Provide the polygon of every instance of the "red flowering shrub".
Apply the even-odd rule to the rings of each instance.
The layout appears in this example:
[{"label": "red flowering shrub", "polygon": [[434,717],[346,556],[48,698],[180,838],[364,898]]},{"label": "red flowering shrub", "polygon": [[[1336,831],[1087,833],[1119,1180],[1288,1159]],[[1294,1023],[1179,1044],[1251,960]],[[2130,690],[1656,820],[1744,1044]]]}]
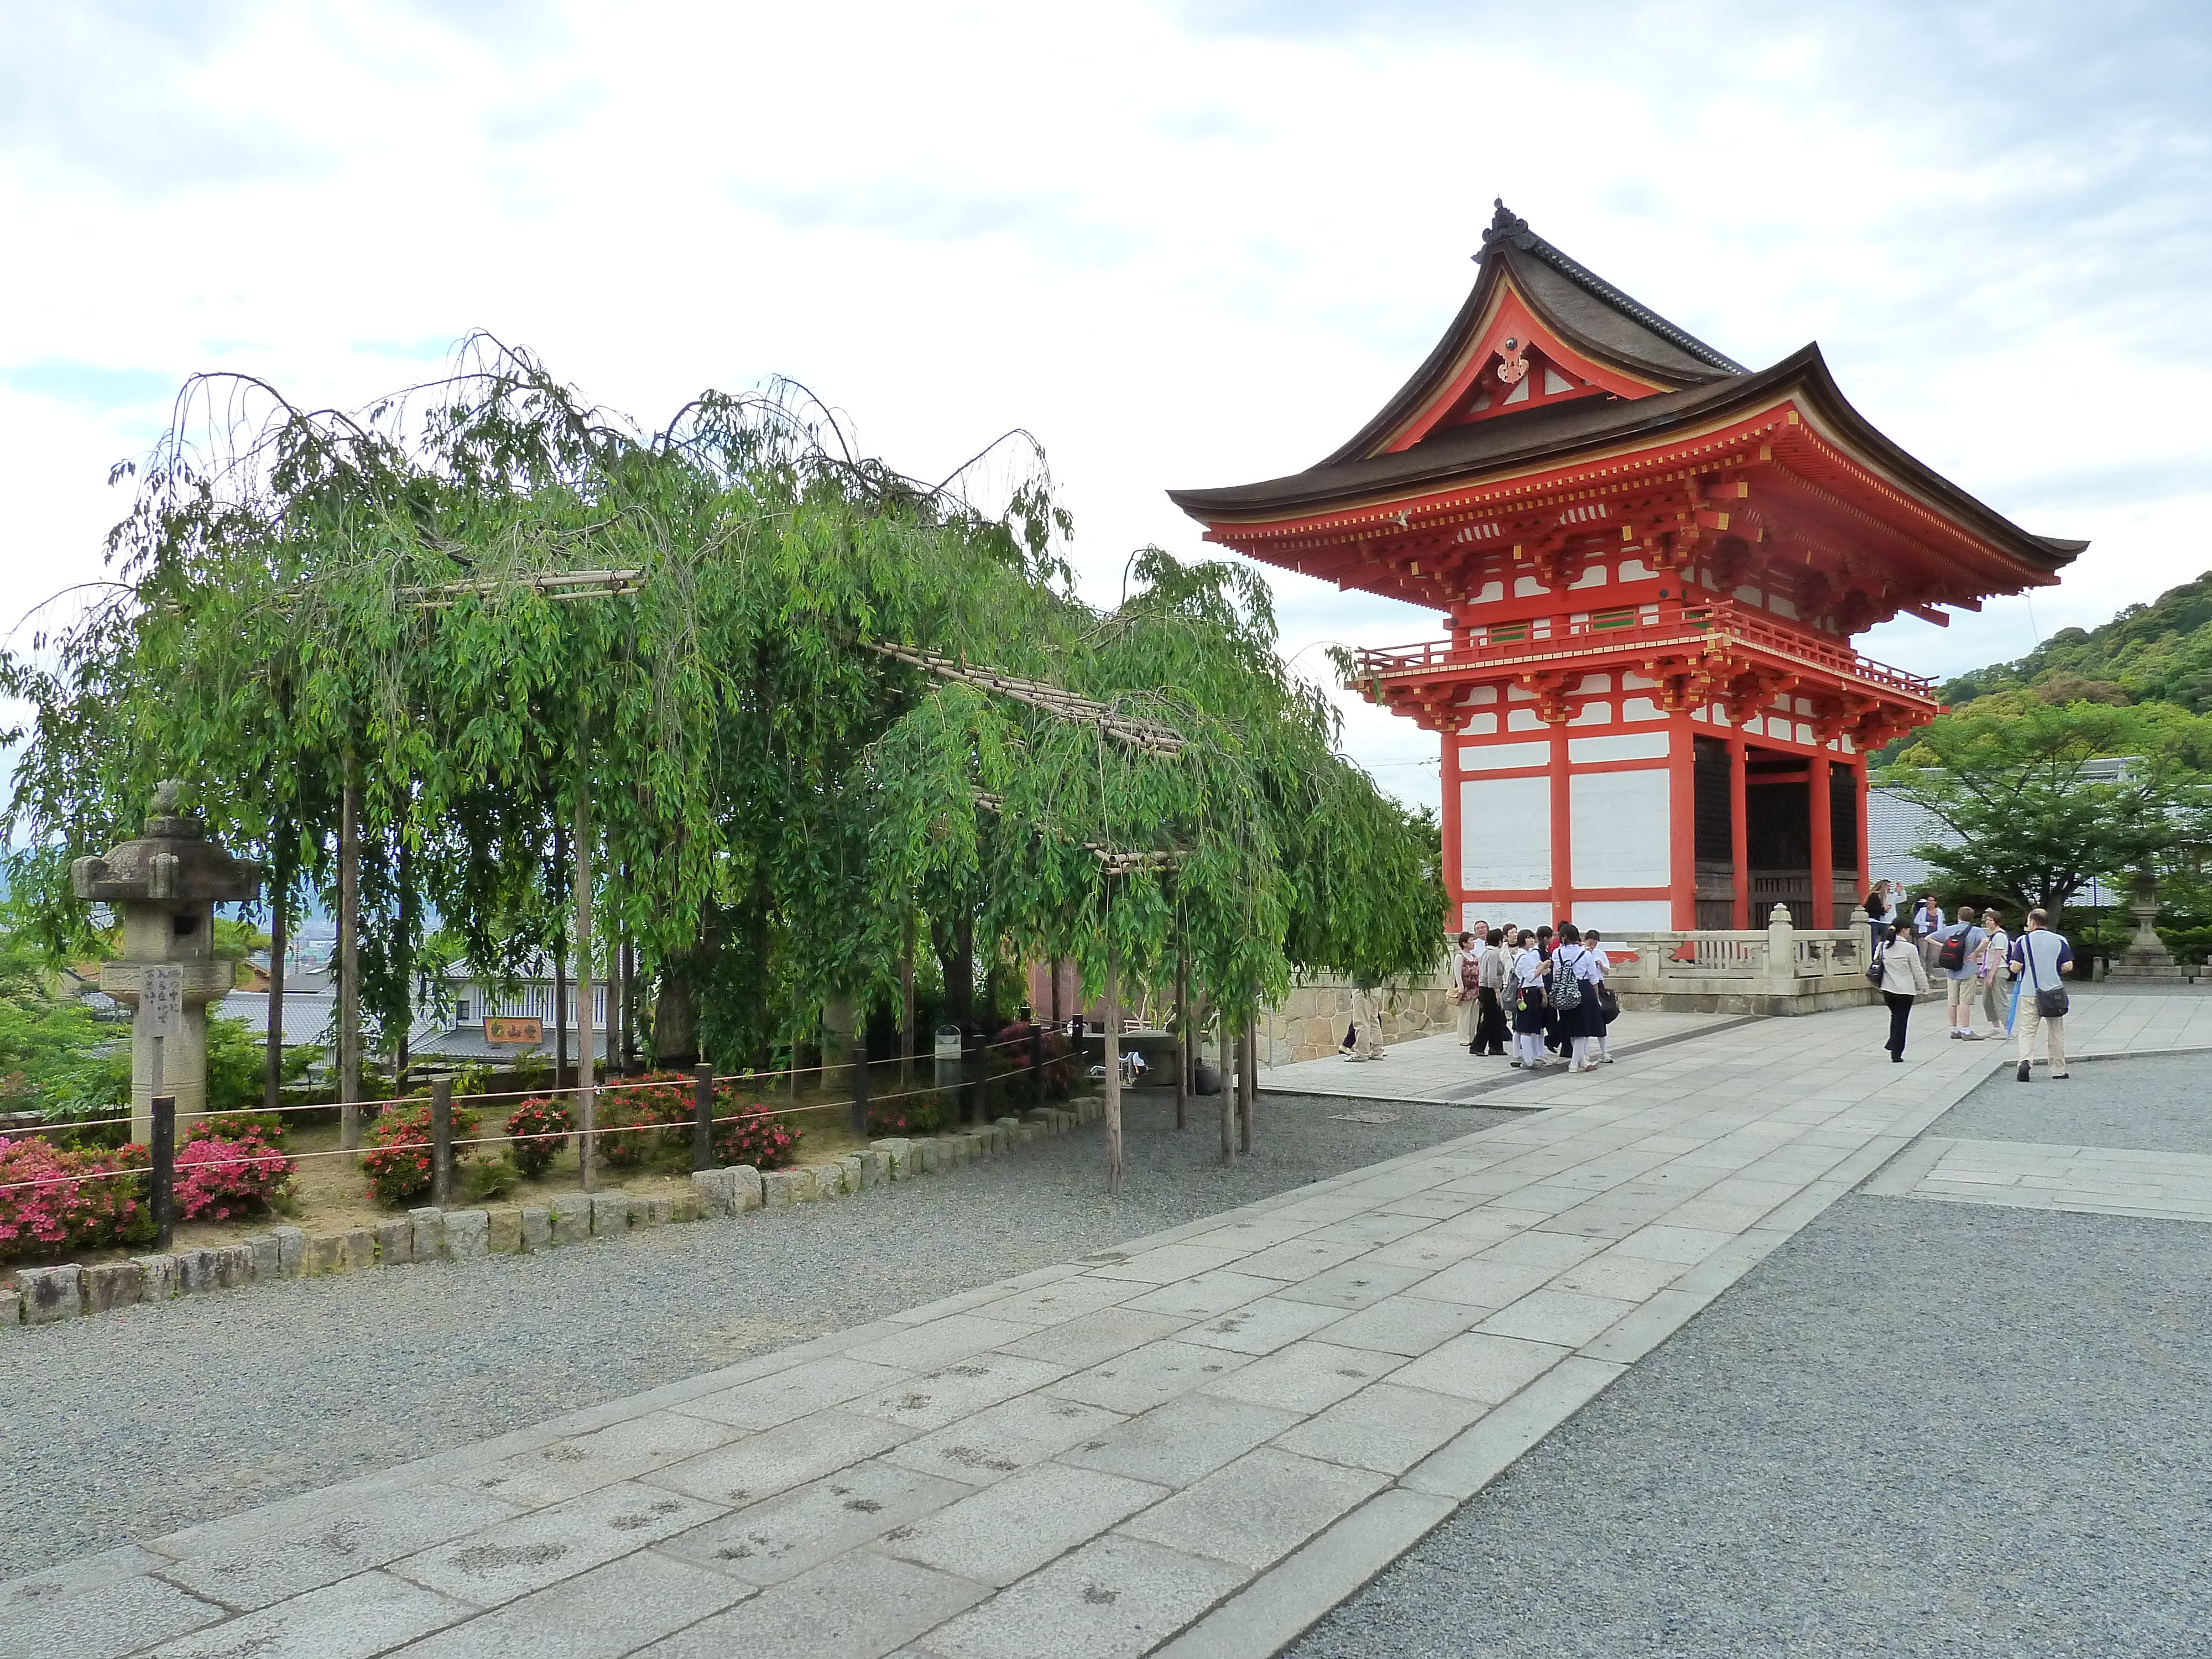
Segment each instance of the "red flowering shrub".
[{"label": "red flowering shrub", "polygon": [[522,1101],[507,1120],[507,1133],[514,1138],[509,1152],[521,1175],[533,1179],[542,1177],[567,1143],[571,1121],[568,1107],[543,1097],[532,1097]]},{"label": "red flowering shrub", "polygon": [[682,1073],[661,1072],[602,1091],[598,1097],[597,1117],[607,1131],[598,1136],[601,1154],[617,1168],[641,1166],[678,1139],[677,1129],[691,1122],[695,1080]]},{"label": "red flowering shrub", "polygon": [[870,1135],[907,1137],[935,1133],[945,1121],[952,1105],[951,1091],[932,1089],[916,1091],[896,1091],[880,1100],[871,1099],[867,1125]]},{"label": "red flowering shrub", "polygon": [[[386,1112],[369,1131],[370,1147],[362,1152],[361,1162],[373,1196],[381,1204],[394,1207],[428,1194],[433,1188],[428,1105],[426,1102],[412,1110]],[[452,1112],[452,1133],[456,1141],[472,1136],[477,1125],[477,1113],[471,1109],[456,1106]]]},{"label": "red flowering shrub", "polygon": [[717,1118],[732,1117],[732,1121],[716,1123],[713,1145],[717,1163],[723,1165],[748,1164],[763,1171],[791,1166],[804,1132],[778,1118],[762,1103],[738,1103],[734,1090],[717,1087],[715,1110]]},{"label": "red flowering shrub", "polygon": [[146,1147],[132,1145],[113,1151],[58,1151],[38,1136],[18,1140],[0,1136],[0,1256],[46,1255],[64,1250],[143,1243],[151,1237],[151,1218],[137,1172],[145,1170],[150,1158]]},{"label": "red flowering shrub", "polygon": [[238,1133],[234,1125],[222,1125],[233,1133],[216,1132],[204,1124],[196,1126],[188,1140],[177,1151],[174,1189],[179,1214],[184,1218],[227,1220],[263,1212],[289,1195],[297,1163],[251,1125]]},{"label": "red flowering shrub", "polygon": [[285,1142],[287,1121],[281,1112],[227,1112],[204,1116],[195,1121],[186,1137],[188,1141],[210,1139],[237,1140],[255,1135],[268,1146],[281,1149]]}]

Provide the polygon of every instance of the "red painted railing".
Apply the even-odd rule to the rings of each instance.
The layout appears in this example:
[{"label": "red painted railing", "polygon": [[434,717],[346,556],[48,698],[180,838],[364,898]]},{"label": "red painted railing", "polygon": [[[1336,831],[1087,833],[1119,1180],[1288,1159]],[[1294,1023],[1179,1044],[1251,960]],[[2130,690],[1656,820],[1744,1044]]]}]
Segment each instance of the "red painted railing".
[{"label": "red painted railing", "polygon": [[1648,650],[1672,644],[1733,638],[1763,651],[1921,698],[1932,698],[1934,683],[1753,613],[1729,601],[1699,605],[1672,604],[1600,612],[1566,624],[1548,619],[1474,628],[1463,646],[1445,640],[1359,651],[1355,659],[1360,676],[1390,678],[1486,665],[1506,666],[1525,659],[1599,655],[1621,648]]}]

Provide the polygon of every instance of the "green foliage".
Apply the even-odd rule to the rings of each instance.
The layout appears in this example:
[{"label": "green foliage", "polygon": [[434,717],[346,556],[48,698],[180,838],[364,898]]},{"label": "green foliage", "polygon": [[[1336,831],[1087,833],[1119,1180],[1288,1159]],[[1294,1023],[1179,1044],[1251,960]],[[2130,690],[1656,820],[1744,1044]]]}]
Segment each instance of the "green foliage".
[{"label": "green foliage", "polygon": [[2087,702],[2116,704],[2165,701],[2198,714],[2212,712],[2212,571],[2195,580],[2162,593],[2153,604],[2128,606],[2110,623],[2091,630],[2071,627],[2057,632],[2024,659],[1972,672],[1945,684],[1941,695],[1954,708],[1983,696],[2010,690],[2032,690],[2053,704]]},{"label": "green foliage", "polygon": [[[2093,877],[2123,883],[2136,873],[2191,869],[2212,834],[2212,716],[2197,716],[2168,705],[2118,707],[2086,701],[2055,707],[2032,691],[2017,690],[1982,698],[1925,727],[1882,781],[1938,817],[1958,838],[1958,845],[1915,847],[1944,890],[2001,894],[2021,908],[2040,906],[2051,912]],[[2121,778],[2092,776],[2090,762],[2123,757],[2130,761]]]}]

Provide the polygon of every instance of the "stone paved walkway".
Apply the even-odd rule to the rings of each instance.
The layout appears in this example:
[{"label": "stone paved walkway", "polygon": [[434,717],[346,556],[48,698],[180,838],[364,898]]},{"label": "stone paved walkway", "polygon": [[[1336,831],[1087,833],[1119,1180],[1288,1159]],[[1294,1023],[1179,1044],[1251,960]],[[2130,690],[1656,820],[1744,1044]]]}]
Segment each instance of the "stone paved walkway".
[{"label": "stone paved walkway", "polygon": [[[1881,1169],[2002,1059],[1993,1044],[1924,1040],[1899,1066],[1881,1054],[1879,1009],[1732,1027],[1594,1073],[1541,1077],[1524,1091],[1540,1114],[1145,1239],[499,1439],[0,1586],[0,1655],[197,1656],[717,1655],[986,1656],[1270,1654],[1373,1575],[1841,1194]],[[2212,1047],[2212,999],[2082,998],[2072,1023],[2075,1049]]]},{"label": "stone paved walkway", "polygon": [[2212,1157],[2160,1151],[1929,1137],[1910,1148],[1867,1189],[1878,1194],[2093,1213],[2212,1222]]}]

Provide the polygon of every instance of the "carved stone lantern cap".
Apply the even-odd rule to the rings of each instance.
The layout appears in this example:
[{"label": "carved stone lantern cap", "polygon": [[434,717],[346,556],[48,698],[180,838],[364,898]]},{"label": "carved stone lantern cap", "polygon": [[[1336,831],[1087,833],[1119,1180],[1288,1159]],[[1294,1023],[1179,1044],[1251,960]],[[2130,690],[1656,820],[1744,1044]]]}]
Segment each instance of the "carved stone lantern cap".
[{"label": "carved stone lantern cap", "polygon": [[79,858],[71,866],[73,892],[84,900],[185,903],[228,903],[251,901],[258,896],[261,878],[258,866],[235,858],[208,839],[202,819],[178,810],[183,784],[173,779],[158,783],[141,837],[118,844],[104,856]]}]

